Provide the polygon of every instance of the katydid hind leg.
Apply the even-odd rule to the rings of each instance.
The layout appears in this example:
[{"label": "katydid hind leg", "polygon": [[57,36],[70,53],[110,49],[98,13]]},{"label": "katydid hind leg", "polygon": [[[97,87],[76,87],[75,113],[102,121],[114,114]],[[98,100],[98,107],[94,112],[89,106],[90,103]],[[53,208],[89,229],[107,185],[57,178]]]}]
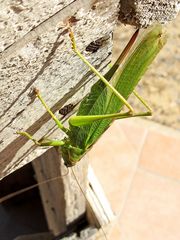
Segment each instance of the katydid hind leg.
[{"label": "katydid hind leg", "polygon": [[74,126],[82,126],[86,125],[91,124],[96,121],[101,120],[110,119],[112,120],[121,119],[134,117],[145,116],[151,116],[151,113],[149,112],[141,112],[133,113],[133,114],[128,111],[128,112],[121,113],[106,114],[102,115],[98,115],[80,116],[73,116],[69,119],[69,123]]},{"label": "katydid hind leg", "polygon": [[152,110],[151,108],[141,96],[134,90],[133,93],[138,99],[145,107],[148,110],[144,112],[134,112],[132,115],[132,113],[128,111],[129,112],[121,112],[109,114],[98,115],[80,116],[73,116],[69,119],[69,123],[74,126],[80,126],[87,125],[99,120],[108,119],[113,119],[111,120],[120,119],[133,117],[144,116],[151,116],[152,114]]},{"label": "katydid hind leg", "polygon": [[137,97],[135,98],[139,98],[138,99],[144,106],[147,110],[147,113],[148,111],[151,116],[152,114],[152,110],[148,103],[147,103],[145,99],[143,99],[134,89],[133,94]]}]

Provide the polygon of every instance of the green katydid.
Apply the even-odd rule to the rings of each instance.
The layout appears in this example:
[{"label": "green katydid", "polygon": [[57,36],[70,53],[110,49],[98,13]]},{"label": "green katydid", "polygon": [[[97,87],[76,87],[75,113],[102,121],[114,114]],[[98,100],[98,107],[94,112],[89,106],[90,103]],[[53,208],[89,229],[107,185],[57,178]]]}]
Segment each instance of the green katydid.
[{"label": "green katydid", "polygon": [[[106,130],[115,119],[119,119],[140,116],[147,116],[151,115],[151,109],[139,95],[134,90],[139,81],[144,74],[148,67],[166,42],[166,37],[162,30],[162,25],[155,25],[145,34],[131,53],[132,54],[127,54],[129,46],[125,49],[118,59],[109,71],[103,76],[93,67],[77,49],[72,31],[70,29],[70,36],[72,44],[72,48],[74,51],[91,70],[98,76],[100,80],[94,84],[89,94],[81,103],[78,111],[76,115],[69,118],[69,128],[65,128],[63,125],[50,110],[44,101],[38,90],[36,90],[36,95],[49,113],[57,125],[66,135],[65,139],[59,140],[55,140],[45,139],[38,141],[32,137],[28,132],[18,132],[18,133],[31,139],[36,144],[40,146],[61,146],[62,154],[65,164],[68,167],[75,165],[82,157],[93,145]],[[133,93],[140,100],[147,109],[147,111],[135,113],[133,108],[127,101],[128,97]],[[123,106],[127,107],[129,110],[123,113],[121,111]],[[122,60],[124,61],[123,65],[121,67]],[[135,36],[131,42],[131,43],[135,40]],[[126,54],[125,60],[123,60]],[[137,30],[135,35],[137,35]]]}]

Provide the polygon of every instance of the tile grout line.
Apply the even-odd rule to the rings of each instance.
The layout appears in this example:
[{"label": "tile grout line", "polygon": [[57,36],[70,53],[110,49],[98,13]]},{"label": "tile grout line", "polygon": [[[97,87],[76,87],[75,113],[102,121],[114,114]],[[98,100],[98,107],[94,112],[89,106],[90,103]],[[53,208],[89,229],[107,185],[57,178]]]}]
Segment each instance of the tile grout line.
[{"label": "tile grout line", "polygon": [[163,179],[172,181],[173,182],[180,184],[180,180],[179,180],[175,178],[162,175],[158,174],[158,173],[148,169],[149,168],[142,167],[144,166],[140,166],[137,168],[140,168],[138,169],[147,173]]},{"label": "tile grout line", "polygon": [[154,131],[157,133],[158,133],[164,136],[171,137],[171,135],[169,134],[166,135],[163,131],[157,131],[157,129],[153,129],[150,127],[146,127],[146,131],[147,131],[144,138],[141,150],[140,149],[139,158],[137,170],[139,167],[139,170],[143,170],[148,173],[155,176],[159,177],[163,179],[168,180],[175,182],[179,184],[180,182],[180,180],[176,179],[177,178],[170,177],[163,175],[157,173],[157,172],[150,170],[149,169],[144,167],[140,164],[140,160],[142,153],[143,148],[147,140],[147,135],[148,137],[149,132],[153,130]]},{"label": "tile grout line", "polygon": [[[144,146],[148,135],[149,131],[147,128],[143,138],[142,145],[139,151],[138,150],[137,159],[138,157],[135,169],[132,177],[131,178],[130,184],[128,190],[126,194],[126,196],[123,202],[122,207],[120,211],[117,216],[117,218],[121,218],[122,215],[127,201],[129,194],[132,188],[133,181],[137,172],[137,171],[139,167],[139,160]],[[126,137],[127,139],[127,135],[125,132]]]},{"label": "tile grout line", "polygon": [[[153,128],[145,126],[145,133],[143,137],[141,146],[139,150],[138,152],[137,150],[137,157],[138,157],[135,169],[134,170],[133,174],[131,178],[129,187],[122,205],[121,209],[117,215],[116,216],[115,224],[118,228],[118,232],[121,233],[119,228],[121,223],[120,224],[121,218],[122,220],[123,213],[125,210],[126,205],[129,195],[131,191],[134,180],[134,179],[137,174],[138,168],[140,171],[144,171],[148,173],[146,174],[150,174],[163,179],[173,181],[171,182],[178,183],[179,185],[180,181],[173,178],[168,177],[160,175],[159,175],[156,173],[147,169],[143,168],[140,163],[141,158],[143,150],[147,140],[149,133],[152,129]],[[126,132],[122,129],[126,138],[128,138]],[[135,147],[132,143],[133,149],[135,149]],[[156,131],[157,131],[157,129],[153,129]],[[160,133],[162,134],[161,130]],[[120,221],[118,221],[119,219]],[[169,137],[169,134],[168,135]]]}]

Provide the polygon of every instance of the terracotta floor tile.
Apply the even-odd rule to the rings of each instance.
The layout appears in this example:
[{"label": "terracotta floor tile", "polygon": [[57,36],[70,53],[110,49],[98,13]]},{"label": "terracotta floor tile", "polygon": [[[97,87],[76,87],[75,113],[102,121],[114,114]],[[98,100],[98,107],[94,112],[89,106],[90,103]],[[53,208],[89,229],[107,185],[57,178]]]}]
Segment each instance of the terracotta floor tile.
[{"label": "terracotta floor tile", "polygon": [[138,157],[137,153],[132,145],[128,140],[123,132],[120,127],[120,123],[115,121],[108,131],[106,131],[102,138],[97,142],[89,153],[90,161],[94,171],[102,186],[105,191],[105,193],[109,200],[112,208],[116,215],[120,212],[125,200],[133,177],[136,170],[137,165]]},{"label": "terracotta floor tile", "polygon": [[180,148],[180,137],[179,139],[173,136],[167,135],[165,135],[157,131],[151,130],[150,130],[147,136],[142,153],[140,159],[140,164],[142,167],[162,175],[173,178],[180,179],[180,156],[179,152]]},{"label": "terracotta floor tile", "polygon": [[121,240],[180,240],[180,184],[178,181],[172,180],[149,173],[143,170],[138,170],[132,184],[131,190],[128,196],[126,203],[119,221],[120,225],[121,236]]},{"label": "terracotta floor tile", "polygon": [[134,118],[131,119],[124,119],[119,121],[120,126],[123,131],[131,144],[134,146],[135,150],[137,150],[139,154],[143,146],[146,135],[148,131],[148,129],[143,125],[144,121],[138,121]]},{"label": "terracotta floor tile", "polygon": [[111,240],[109,239],[114,240],[120,240],[121,238],[120,239],[121,235],[120,232],[120,228],[118,224],[117,223],[115,224],[114,225],[110,230],[109,234],[108,235],[108,240]]}]

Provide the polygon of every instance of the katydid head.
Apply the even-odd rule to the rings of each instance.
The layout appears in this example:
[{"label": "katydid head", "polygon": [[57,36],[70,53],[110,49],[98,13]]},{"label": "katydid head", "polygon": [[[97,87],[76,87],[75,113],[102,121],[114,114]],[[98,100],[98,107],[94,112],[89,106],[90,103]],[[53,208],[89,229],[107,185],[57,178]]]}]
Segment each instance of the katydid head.
[{"label": "katydid head", "polygon": [[77,147],[73,147],[70,143],[69,143],[65,144],[65,145],[61,147],[62,155],[64,162],[64,163],[66,167],[71,167],[73,166],[81,159],[85,152],[84,150]]}]

